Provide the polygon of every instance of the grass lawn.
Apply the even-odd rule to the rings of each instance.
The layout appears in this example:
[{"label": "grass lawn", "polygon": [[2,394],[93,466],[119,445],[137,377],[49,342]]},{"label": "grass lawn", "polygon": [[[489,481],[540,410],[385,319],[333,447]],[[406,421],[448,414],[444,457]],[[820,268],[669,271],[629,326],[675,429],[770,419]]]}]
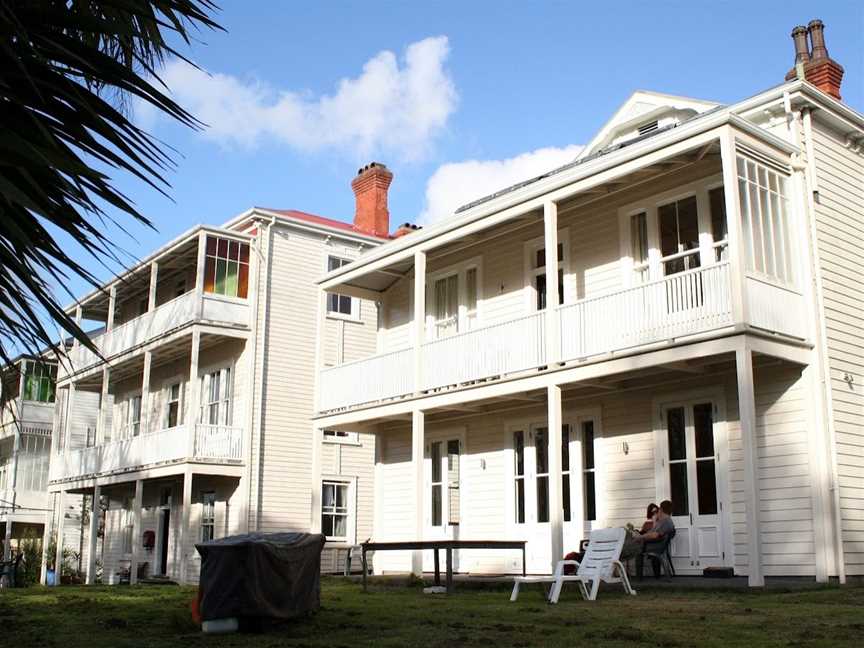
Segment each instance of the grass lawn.
[{"label": "grass lawn", "polygon": [[861,645],[864,634],[864,586],[767,592],[647,589],[635,597],[626,597],[614,586],[603,586],[597,603],[582,602],[575,588],[566,588],[557,607],[544,603],[538,590],[527,586],[517,603],[509,603],[508,589],[465,589],[451,596],[424,595],[418,587],[380,587],[365,595],[357,584],[333,578],[323,580],[321,611],[310,618],[289,623],[277,630],[261,635],[203,635],[192,623],[188,609],[194,588],[141,586],[36,588],[0,591],[0,645],[14,647],[58,646],[63,648],[143,646],[318,646],[354,648],[358,646],[484,646],[488,648],[543,646],[724,646],[834,646]]}]

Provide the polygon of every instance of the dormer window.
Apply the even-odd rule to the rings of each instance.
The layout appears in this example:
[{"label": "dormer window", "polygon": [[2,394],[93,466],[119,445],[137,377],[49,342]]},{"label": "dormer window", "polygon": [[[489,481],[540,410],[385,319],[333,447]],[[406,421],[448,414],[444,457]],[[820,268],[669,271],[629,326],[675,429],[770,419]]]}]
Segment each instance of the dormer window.
[{"label": "dormer window", "polygon": [[658,130],[658,120],[654,120],[643,124],[638,127],[638,132],[639,136],[643,136]]}]

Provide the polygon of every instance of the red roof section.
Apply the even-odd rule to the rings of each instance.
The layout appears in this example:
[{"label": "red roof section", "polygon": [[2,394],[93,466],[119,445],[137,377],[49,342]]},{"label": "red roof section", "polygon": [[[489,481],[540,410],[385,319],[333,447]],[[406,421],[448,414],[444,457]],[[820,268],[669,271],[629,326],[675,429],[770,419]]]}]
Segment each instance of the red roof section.
[{"label": "red roof section", "polygon": [[359,230],[352,224],[317,215],[295,210],[273,209],[261,207],[262,210],[298,220],[342,230],[384,240],[389,240],[392,236],[382,237]]}]

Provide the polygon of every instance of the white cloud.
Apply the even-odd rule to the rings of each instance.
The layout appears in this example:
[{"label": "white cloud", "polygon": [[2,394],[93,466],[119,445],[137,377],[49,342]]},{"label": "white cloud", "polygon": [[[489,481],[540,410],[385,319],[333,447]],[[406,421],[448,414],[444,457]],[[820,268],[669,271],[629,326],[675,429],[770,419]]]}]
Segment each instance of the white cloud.
[{"label": "white cloud", "polygon": [[571,145],[562,148],[550,147],[540,149],[502,160],[471,160],[445,164],[438,168],[427,182],[425,207],[419,218],[420,223],[428,224],[451,216],[458,207],[522,181],[530,179],[574,160],[584,146]]},{"label": "white cloud", "polygon": [[[334,93],[315,97],[309,93],[279,89],[261,81],[240,79],[223,73],[208,73],[177,60],[169,62],[160,75],[178,102],[207,125],[203,135],[224,145],[252,148],[264,141],[281,143],[303,151],[339,149],[366,156],[376,153],[389,153],[408,159],[420,157],[426,152],[437,134],[444,128],[457,103],[457,93],[451,77],[444,65],[449,54],[449,44],[446,36],[425,38],[408,46],[401,61],[390,51],[382,51],[366,62],[359,76],[339,80]],[[145,111],[138,116],[146,123],[153,118]]]}]

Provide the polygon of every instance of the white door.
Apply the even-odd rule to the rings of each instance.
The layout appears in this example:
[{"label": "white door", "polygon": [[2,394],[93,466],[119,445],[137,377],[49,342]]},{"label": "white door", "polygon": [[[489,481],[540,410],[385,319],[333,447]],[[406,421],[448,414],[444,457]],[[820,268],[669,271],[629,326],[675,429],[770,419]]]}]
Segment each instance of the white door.
[{"label": "white door", "polygon": [[[678,573],[701,573],[706,566],[723,566],[726,561],[723,549],[722,506],[718,486],[721,467],[715,428],[716,404],[706,399],[664,407],[663,411],[664,425],[663,454],[665,490],[673,505],[673,518],[676,528],[676,535],[672,547],[673,564]],[[658,494],[658,499],[666,499],[666,495]]]},{"label": "white door", "polygon": [[512,513],[514,536],[527,541],[526,551],[527,571],[531,573],[549,573],[551,564],[549,510],[549,440],[548,429],[545,424],[532,424],[513,428],[512,433],[513,463],[513,497],[514,509]]},{"label": "white door", "polygon": [[581,541],[589,537],[591,530],[597,527],[597,511],[596,446],[598,418],[593,416],[578,416],[573,425],[565,424],[562,429],[562,494],[564,506],[564,554],[578,551]]},{"label": "white door", "polygon": [[[462,505],[462,456],[464,448],[464,439],[462,434],[453,433],[432,438],[426,443],[424,472],[426,485],[425,492],[426,527],[423,539],[435,540],[442,539],[459,539]],[[424,571],[434,571],[434,556],[432,551],[425,551],[424,556]],[[446,567],[446,553],[441,551],[439,557],[442,575]],[[453,554],[454,570],[458,569],[458,550]]]}]

